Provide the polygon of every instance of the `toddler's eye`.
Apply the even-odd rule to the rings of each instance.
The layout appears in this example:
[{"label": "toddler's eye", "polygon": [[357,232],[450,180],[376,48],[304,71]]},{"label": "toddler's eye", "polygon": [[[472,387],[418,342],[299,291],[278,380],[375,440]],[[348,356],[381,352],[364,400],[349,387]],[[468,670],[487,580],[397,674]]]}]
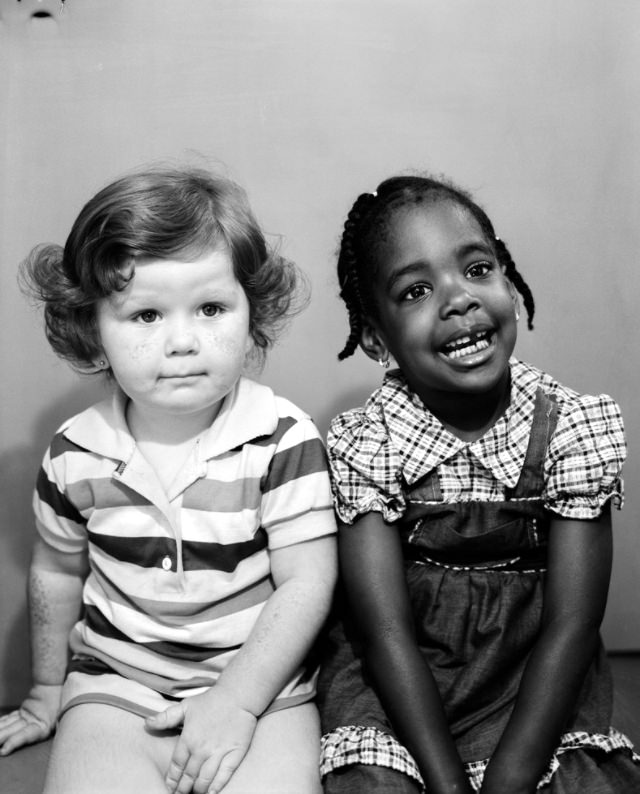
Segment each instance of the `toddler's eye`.
[{"label": "toddler's eye", "polygon": [[484,276],[492,270],[492,263],[485,261],[473,263],[467,270],[467,276],[471,278],[475,278]]},{"label": "toddler's eye", "polygon": [[207,317],[214,317],[220,313],[220,307],[215,304],[209,303],[202,306],[202,313]]},{"label": "toddler's eye", "polygon": [[426,284],[416,284],[412,286],[401,295],[401,301],[408,302],[415,301],[426,296],[431,292],[431,288]]},{"label": "toddler's eye", "polygon": [[145,324],[149,324],[155,322],[158,317],[158,313],[154,310],[144,310],[136,315],[134,319],[140,322]]}]

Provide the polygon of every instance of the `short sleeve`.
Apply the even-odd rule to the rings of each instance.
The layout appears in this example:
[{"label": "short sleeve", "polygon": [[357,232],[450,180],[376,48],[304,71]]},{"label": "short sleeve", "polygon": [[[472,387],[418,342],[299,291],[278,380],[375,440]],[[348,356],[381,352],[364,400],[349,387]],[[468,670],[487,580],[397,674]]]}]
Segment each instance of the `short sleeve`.
[{"label": "short sleeve", "polygon": [[360,515],[370,512],[380,512],[386,521],[392,522],[403,516],[405,505],[400,476],[401,464],[400,457],[390,441],[388,433],[382,421],[376,417],[364,413],[362,408],[339,415],[332,421],[328,435],[328,450],[334,502],[337,514],[343,522],[350,524]]},{"label": "short sleeve", "polygon": [[38,475],[33,497],[33,507],[37,531],[44,542],[61,552],[75,553],[83,550],[87,545],[86,521],[69,494],[69,489],[73,487],[73,483],[69,483],[69,469],[74,470],[73,456],[78,454],[73,447],[60,432],[54,439],[45,455]]},{"label": "short sleeve", "polygon": [[607,501],[613,500],[617,507],[622,506],[623,486],[621,472],[626,455],[626,445],[623,421],[618,405],[607,395],[577,397],[568,404],[566,413],[561,412],[556,430],[551,440],[545,468],[545,505],[552,511],[567,519],[590,519],[598,517]]},{"label": "short sleeve", "polygon": [[281,548],[336,533],[336,525],[332,502],[326,452],[317,429],[311,420],[305,416],[280,418],[280,425],[284,429],[277,443],[262,485],[261,512],[261,522],[269,537],[269,549]]}]

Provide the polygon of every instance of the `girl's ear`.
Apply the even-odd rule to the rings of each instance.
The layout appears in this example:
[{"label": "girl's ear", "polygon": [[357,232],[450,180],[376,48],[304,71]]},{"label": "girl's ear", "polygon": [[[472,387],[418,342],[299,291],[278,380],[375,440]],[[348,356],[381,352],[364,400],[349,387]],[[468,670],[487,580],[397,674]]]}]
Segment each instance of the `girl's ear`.
[{"label": "girl's ear", "polygon": [[390,354],[382,336],[373,322],[369,318],[365,318],[360,337],[360,345],[364,352],[372,359],[381,363],[388,362]]},{"label": "girl's ear", "polygon": [[516,289],[512,283],[508,278],[507,281],[509,290],[513,303],[516,320],[519,320],[520,314],[520,300],[519,295]]}]

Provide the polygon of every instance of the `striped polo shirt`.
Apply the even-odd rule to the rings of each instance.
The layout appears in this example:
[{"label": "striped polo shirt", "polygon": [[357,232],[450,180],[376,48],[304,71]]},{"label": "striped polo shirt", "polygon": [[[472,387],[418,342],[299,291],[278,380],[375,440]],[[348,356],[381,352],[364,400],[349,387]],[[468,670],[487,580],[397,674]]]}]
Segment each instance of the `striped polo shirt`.
[{"label": "striped polo shirt", "polygon": [[[44,458],[34,496],[36,524],[43,541],[60,551],[73,553],[88,548],[90,571],[83,590],[84,614],[70,634],[71,651],[99,659],[120,674],[164,694],[179,697],[199,693],[211,685],[246,640],[272,590],[269,551],[335,533],[335,524],[324,448],[317,429],[307,415],[267,387],[242,377],[224,401],[216,420],[200,440],[168,493],[164,490],[130,434],[125,417],[126,397],[120,392],[67,421],[56,434]],[[313,672],[300,669],[278,697],[305,700],[314,693]]]}]

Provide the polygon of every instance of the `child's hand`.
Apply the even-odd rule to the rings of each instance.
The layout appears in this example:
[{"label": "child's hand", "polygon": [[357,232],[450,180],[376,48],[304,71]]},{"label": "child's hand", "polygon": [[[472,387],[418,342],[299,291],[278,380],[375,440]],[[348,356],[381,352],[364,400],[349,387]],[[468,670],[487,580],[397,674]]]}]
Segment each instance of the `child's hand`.
[{"label": "child's hand", "polygon": [[55,685],[35,684],[19,709],[0,718],[0,756],[4,756],[23,746],[45,740],[53,733],[59,713],[62,685]]},{"label": "child's hand", "polygon": [[184,723],[181,735],[178,739],[165,780],[169,793],[181,794],[216,794],[222,790],[242,761],[251,743],[257,722],[256,717],[238,705],[228,692],[214,686],[206,693],[189,698],[146,720],[146,726],[154,731],[175,728]]}]

